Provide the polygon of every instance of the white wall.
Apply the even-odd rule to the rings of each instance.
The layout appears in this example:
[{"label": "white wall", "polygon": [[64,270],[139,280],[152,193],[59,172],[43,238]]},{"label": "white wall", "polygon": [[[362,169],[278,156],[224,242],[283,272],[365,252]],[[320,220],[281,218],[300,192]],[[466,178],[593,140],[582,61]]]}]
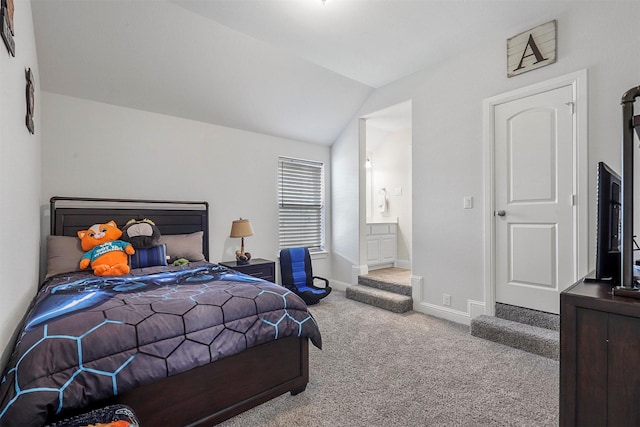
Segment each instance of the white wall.
[{"label": "white wall", "polygon": [[[240,240],[228,238],[232,220],[241,217],[251,219],[255,235],[244,239],[246,250],[256,257],[277,260],[278,248],[277,164],[279,155],[325,162],[328,189],[331,174],[329,146],[305,143],[178,118],[43,92],[43,137],[42,204],[46,205],[51,196],[70,196],[178,200],[207,200],[210,204],[210,260],[216,262],[236,259],[234,253],[240,246]],[[314,260],[314,273],[330,278],[329,258]],[[328,221],[330,226],[330,203]]]},{"label": "white wall", "polygon": [[[2,40],[0,43],[0,269],[0,351],[9,345],[13,332],[23,315],[37,288],[38,280],[40,223],[39,218],[40,184],[40,144],[42,132],[40,120],[42,110],[40,105],[38,68],[30,1],[16,0],[14,18],[16,57],[8,55]],[[35,134],[31,135],[25,125],[26,104],[25,93],[25,68],[31,68],[34,74],[36,102],[34,112]],[[6,359],[2,358],[0,365],[1,372]]]},{"label": "white wall", "polygon": [[[358,118],[408,99],[412,100],[413,259],[413,274],[423,278],[422,302],[429,306],[428,312],[462,322],[470,321],[469,301],[484,301],[483,156],[483,100],[491,96],[586,68],[589,72],[589,172],[590,252],[594,254],[595,169],[597,161],[604,160],[619,171],[620,159],[621,121],[620,98],[627,89],[640,84],[640,54],[638,50],[640,39],[637,18],[640,14],[640,2],[575,2],[565,14],[547,17],[558,20],[558,60],[555,64],[512,78],[506,78],[505,40],[528,28],[515,28],[489,44],[477,46],[471,39],[467,52],[426,70],[379,89],[371,96],[332,148],[334,182],[345,182],[334,197],[334,228],[347,233],[358,233],[359,226],[357,218],[336,214],[356,207],[356,202],[348,199],[347,195],[356,196],[359,183],[351,182],[353,162],[341,157],[346,155],[357,156],[357,141]],[[358,259],[358,249],[340,240],[334,240],[334,250],[343,253],[346,259]],[[463,210],[462,201],[467,194],[474,197],[474,209]],[[442,293],[451,294],[451,308],[442,308]],[[530,22],[533,27],[543,22]]]}]

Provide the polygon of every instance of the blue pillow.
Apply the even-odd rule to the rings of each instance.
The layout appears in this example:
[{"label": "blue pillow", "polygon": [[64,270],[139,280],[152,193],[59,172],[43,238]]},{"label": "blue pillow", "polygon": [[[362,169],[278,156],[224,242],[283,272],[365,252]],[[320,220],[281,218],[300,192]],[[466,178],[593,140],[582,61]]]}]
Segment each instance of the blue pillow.
[{"label": "blue pillow", "polygon": [[167,266],[166,251],[166,244],[159,245],[149,248],[144,248],[136,249],[134,254],[129,256],[129,263],[131,268],[143,268],[157,266]]}]

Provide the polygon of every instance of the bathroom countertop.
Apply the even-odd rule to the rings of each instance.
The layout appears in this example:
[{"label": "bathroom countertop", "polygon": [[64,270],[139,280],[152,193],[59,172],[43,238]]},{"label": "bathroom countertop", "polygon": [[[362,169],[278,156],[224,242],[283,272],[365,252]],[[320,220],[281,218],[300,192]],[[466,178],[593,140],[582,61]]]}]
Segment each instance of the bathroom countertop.
[{"label": "bathroom countertop", "polygon": [[388,218],[385,218],[367,219],[366,223],[367,225],[374,224],[397,224],[398,222],[398,218],[396,217],[392,217]]}]

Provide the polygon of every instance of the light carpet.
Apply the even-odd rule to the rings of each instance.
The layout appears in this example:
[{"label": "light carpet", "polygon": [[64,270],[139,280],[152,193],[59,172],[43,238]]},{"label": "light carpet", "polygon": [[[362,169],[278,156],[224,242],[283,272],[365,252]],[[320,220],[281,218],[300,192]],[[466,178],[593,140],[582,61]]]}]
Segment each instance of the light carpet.
[{"label": "light carpet", "polygon": [[411,277],[412,271],[408,269],[404,269],[392,267],[374,270],[370,270],[367,274],[362,276],[362,277],[402,284],[411,285]]},{"label": "light carpet", "polygon": [[226,427],[247,426],[558,426],[559,362],[471,336],[468,327],[412,311],[404,314],[397,314],[346,299],[344,292],[335,291],[319,304],[310,308],[318,323],[323,337],[323,351],[310,346],[310,381],[305,392],[295,396],[285,394],[221,424]]}]

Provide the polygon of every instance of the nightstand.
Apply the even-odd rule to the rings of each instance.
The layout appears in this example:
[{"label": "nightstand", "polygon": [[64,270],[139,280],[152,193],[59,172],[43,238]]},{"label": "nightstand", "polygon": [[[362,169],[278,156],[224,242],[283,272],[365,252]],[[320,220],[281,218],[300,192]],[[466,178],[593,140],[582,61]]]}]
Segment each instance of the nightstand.
[{"label": "nightstand", "polygon": [[245,274],[272,282],[275,282],[275,263],[274,261],[258,258],[250,260],[248,264],[238,264],[237,261],[228,261],[220,262],[219,264]]}]

